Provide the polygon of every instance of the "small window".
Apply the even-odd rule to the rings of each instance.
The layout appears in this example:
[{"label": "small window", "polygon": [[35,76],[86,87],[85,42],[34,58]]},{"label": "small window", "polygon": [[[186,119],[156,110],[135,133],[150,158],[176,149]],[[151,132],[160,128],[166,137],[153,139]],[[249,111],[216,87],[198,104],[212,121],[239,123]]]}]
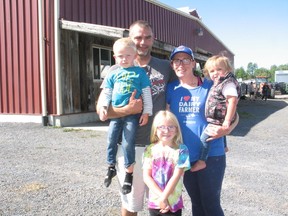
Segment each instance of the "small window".
[{"label": "small window", "polygon": [[93,50],[93,70],[94,68],[93,79],[95,80],[104,79],[107,74],[108,70],[109,70],[110,66],[115,64],[115,61],[113,57],[113,53],[111,50],[107,49],[94,47]]}]

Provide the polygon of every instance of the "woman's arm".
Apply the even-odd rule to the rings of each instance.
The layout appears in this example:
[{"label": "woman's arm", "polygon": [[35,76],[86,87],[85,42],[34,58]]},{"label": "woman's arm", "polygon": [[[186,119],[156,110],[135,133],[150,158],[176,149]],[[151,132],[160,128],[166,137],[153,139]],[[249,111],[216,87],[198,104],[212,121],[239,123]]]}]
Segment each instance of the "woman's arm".
[{"label": "woman's arm", "polygon": [[227,135],[231,133],[237,125],[239,121],[239,116],[237,112],[236,113],[236,118],[234,122],[227,128],[221,126],[210,124],[207,127],[207,132],[210,137],[207,141],[210,141],[221,137]]},{"label": "woman's arm", "polygon": [[[142,100],[141,98],[137,99],[135,99],[136,91],[136,89],[132,94],[129,100],[129,104],[126,105],[126,106],[118,108],[111,106],[109,106],[108,113],[108,117],[109,119],[114,118],[118,118],[123,117],[128,115],[137,114],[142,112],[143,104]],[[101,101],[104,99],[104,95],[103,90],[102,90],[99,96],[98,101],[96,105],[96,111],[99,116],[100,110],[100,105],[99,101]]]}]

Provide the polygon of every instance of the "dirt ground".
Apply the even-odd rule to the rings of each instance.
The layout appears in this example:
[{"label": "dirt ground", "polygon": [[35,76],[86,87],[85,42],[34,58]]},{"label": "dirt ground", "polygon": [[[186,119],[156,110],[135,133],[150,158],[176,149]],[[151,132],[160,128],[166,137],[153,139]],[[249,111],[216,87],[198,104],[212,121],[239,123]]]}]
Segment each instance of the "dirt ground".
[{"label": "dirt ground", "polygon": [[[0,123],[0,215],[105,215],[109,216],[120,215],[120,204],[117,180],[113,181],[108,189],[102,184],[106,171],[105,159],[106,155],[106,126],[98,123],[94,123],[68,128],[44,127],[38,124]],[[288,111],[287,100],[274,99],[266,101],[259,100],[255,101],[241,100],[238,107],[238,111],[240,115],[240,123],[227,139],[230,150],[227,154],[227,165],[222,193],[222,205],[226,216],[288,216],[288,167],[287,156],[288,124],[287,117]],[[191,207],[189,199],[184,190],[185,208],[183,212],[183,216],[191,215]],[[148,215],[146,208],[139,216]]]}]

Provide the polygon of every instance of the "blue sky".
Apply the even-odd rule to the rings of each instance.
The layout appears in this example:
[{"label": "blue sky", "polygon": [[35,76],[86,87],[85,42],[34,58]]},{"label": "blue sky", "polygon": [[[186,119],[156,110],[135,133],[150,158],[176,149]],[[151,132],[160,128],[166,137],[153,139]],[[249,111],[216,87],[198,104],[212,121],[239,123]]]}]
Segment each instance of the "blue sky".
[{"label": "blue sky", "polygon": [[234,60],[235,68],[243,67],[245,71],[249,62],[256,63],[260,69],[262,67],[269,69],[273,65],[288,64],[288,0],[212,0],[158,0],[171,7],[176,8],[188,7],[190,9],[196,9],[203,22],[235,55]]}]

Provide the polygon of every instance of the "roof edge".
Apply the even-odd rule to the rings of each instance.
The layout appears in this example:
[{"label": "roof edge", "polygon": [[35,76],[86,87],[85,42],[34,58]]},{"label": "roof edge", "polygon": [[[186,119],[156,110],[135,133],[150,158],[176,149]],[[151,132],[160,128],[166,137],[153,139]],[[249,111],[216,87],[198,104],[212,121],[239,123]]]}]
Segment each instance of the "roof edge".
[{"label": "roof edge", "polygon": [[[203,27],[217,40],[230,52],[231,52],[231,54],[235,56],[235,55],[222,41],[203,23],[201,19],[193,16],[178,9],[172,7],[168,5],[158,1],[159,0],[146,0],[144,1],[149,2],[155,5],[157,5],[161,7],[176,13],[182,16],[184,16],[195,21],[196,21]],[[197,15],[198,13],[196,9]]]}]

